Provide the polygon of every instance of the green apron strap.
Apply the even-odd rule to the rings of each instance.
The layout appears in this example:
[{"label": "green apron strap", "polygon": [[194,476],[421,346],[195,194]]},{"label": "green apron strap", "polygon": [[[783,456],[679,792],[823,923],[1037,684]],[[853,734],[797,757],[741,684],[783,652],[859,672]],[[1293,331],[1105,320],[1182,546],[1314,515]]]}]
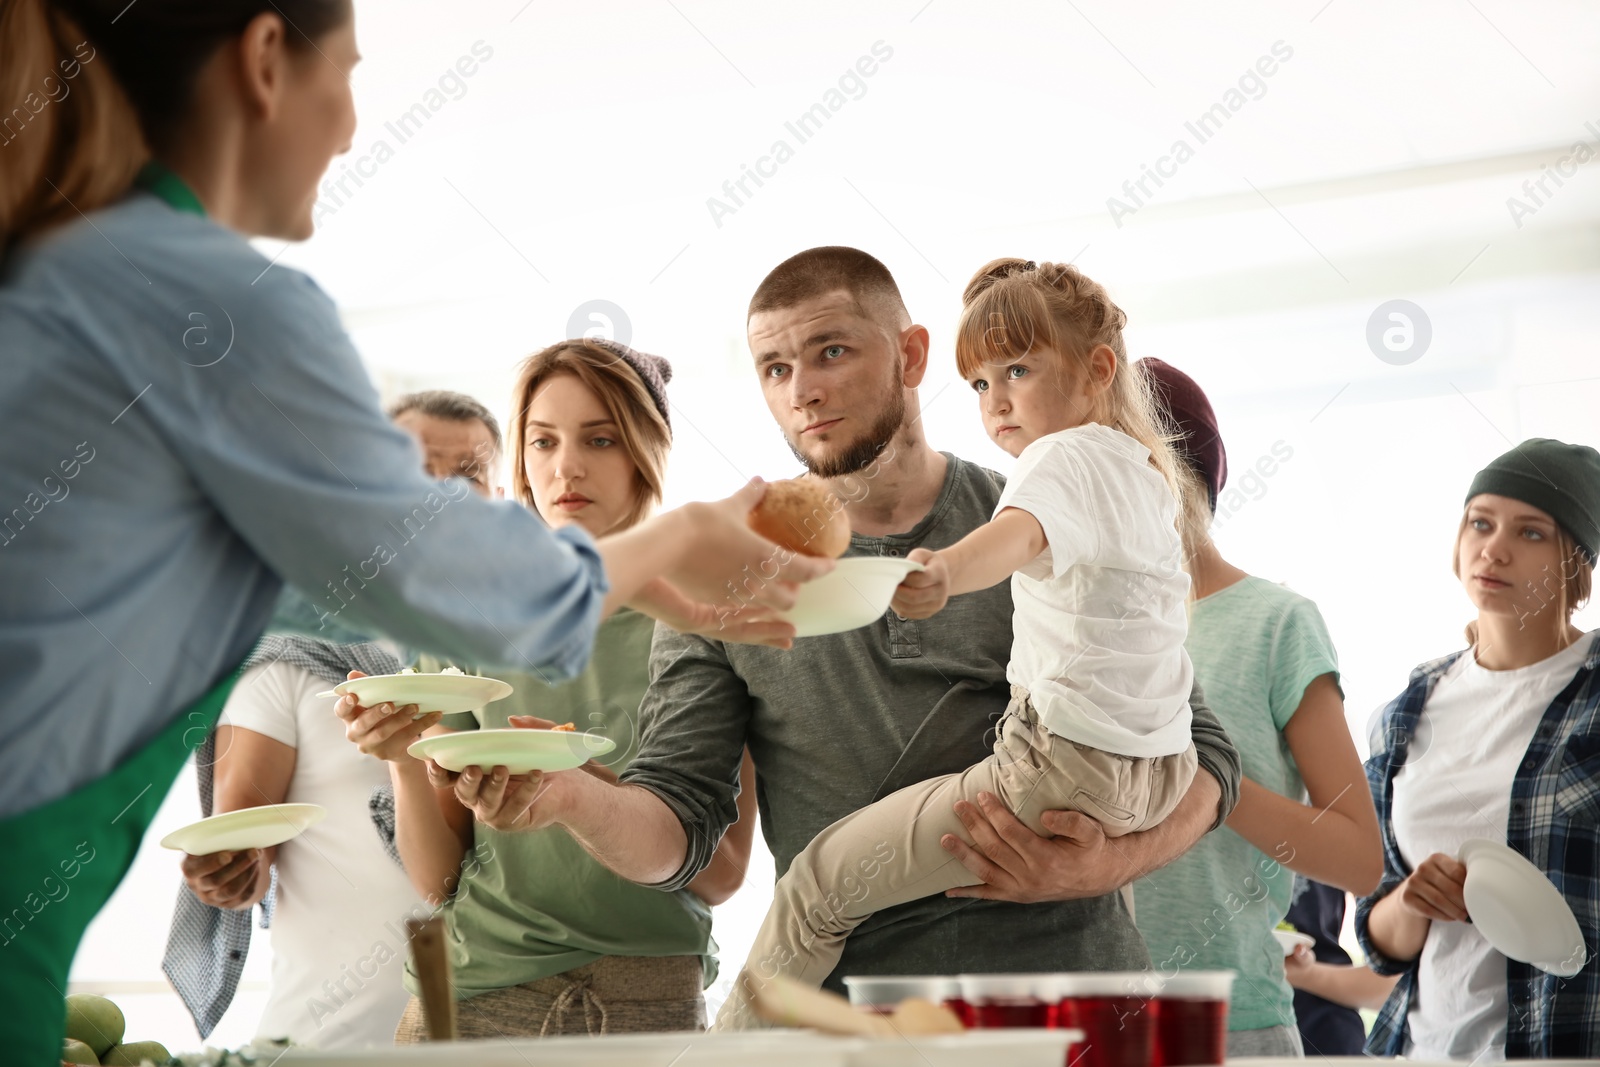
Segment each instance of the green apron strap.
[{"label": "green apron strap", "polygon": [[236,670],[177,717],[157,737],[108,775],[48,804],[0,822],[0,909],[0,973],[0,1058],[7,1064],[57,1066],[65,1027],[65,994],[71,963],[85,931],[123,879],[152,820],[190,754],[206,739],[240,675]]},{"label": "green apron strap", "polygon": [[178,211],[190,213],[204,217],[206,213],[203,205],[190,186],[174,172],[162,164],[153,160],[144,165],[135,177],[135,186],[151,193],[164,201]]}]

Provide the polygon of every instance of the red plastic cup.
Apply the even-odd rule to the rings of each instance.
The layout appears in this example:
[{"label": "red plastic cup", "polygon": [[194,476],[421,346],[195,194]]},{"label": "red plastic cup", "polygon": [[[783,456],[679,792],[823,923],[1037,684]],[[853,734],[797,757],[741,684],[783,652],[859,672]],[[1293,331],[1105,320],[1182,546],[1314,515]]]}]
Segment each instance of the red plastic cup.
[{"label": "red plastic cup", "polygon": [[965,1028],[971,1029],[977,1027],[977,1016],[975,1007],[959,996],[947,996],[942,1005],[954,1012]]},{"label": "red plastic cup", "polygon": [[1053,998],[1055,1002],[1051,1025],[1060,1028],[1073,1028],[1082,1031],[1083,1038],[1068,1047],[1067,1062],[1078,1067],[1151,1067],[1154,1050],[1155,1018],[1152,998],[1160,987],[1160,977],[1146,972],[1087,972],[1055,976]]},{"label": "red plastic cup", "polygon": [[1051,976],[1028,974],[960,975],[960,999],[965,1002],[971,1027],[979,1029],[1044,1028],[1050,1025],[1052,1006],[1047,996],[1041,994],[1041,984],[1048,982]]},{"label": "red plastic cup", "polygon": [[1228,1029],[1227,1020],[1234,974],[1230,971],[1186,972],[1167,979],[1154,1003],[1155,1035],[1154,1067],[1182,1067],[1186,1065],[1221,1065],[1225,1062]]}]

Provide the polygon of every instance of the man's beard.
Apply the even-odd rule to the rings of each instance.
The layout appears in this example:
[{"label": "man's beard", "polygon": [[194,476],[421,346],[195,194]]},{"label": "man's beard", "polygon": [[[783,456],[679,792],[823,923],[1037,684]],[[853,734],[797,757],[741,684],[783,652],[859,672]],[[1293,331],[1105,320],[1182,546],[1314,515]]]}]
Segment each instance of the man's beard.
[{"label": "man's beard", "polygon": [[898,387],[891,389],[891,399],[876,422],[859,438],[834,455],[815,459],[804,454],[786,434],[785,439],[794,455],[814,477],[830,479],[853,474],[870,465],[886,450],[905,421],[906,407],[903,391]]}]

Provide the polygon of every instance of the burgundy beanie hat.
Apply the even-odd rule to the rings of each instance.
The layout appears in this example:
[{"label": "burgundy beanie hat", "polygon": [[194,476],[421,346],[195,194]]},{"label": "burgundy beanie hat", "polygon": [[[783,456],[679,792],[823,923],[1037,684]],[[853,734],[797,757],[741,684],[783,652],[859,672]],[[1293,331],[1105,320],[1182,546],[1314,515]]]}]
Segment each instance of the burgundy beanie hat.
[{"label": "burgundy beanie hat", "polygon": [[1162,420],[1181,438],[1174,442],[1175,451],[1206,485],[1211,511],[1215,512],[1218,498],[1227,481],[1227,464],[1225,448],[1219,432],[1216,417],[1208,398],[1195,381],[1186,374],[1161,360],[1146,357],[1135,364],[1147,377]]},{"label": "burgundy beanie hat", "polygon": [[640,378],[667,427],[670,435],[671,428],[666,386],[672,376],[672,367],[669,361],[662,357],[638,351],[625,344],[610,339],[590,337],[584,340],[615,355],[626,363]]}]

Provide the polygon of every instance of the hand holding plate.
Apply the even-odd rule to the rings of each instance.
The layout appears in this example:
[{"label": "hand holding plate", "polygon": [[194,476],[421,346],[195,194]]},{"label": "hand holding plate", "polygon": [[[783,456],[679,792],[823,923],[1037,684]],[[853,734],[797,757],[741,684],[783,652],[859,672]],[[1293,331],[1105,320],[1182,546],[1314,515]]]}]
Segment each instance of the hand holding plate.
[{"label": "hand holding plate", "polygon": [[503,765],[486,770],[476,766],[468,766],[458,777],[455,784],[455,795],[462,805],[472,811],[478,821],[491,828],[507,832],[528,831],[546,828],[554,822],[549,805],[538,804],[548,790],[545,772],[534,771],[512,776]]},{"label": "hand holding plate", "polygon": [[897,589],[891,602],[891,609],[905,619],[926,619],[942,609],[948,601],[950,576],[944,556],[919,547],[910,551],[906,557],[909,562],[922,563],[924,569],[907,574]]},{"label": "hand holding plate", "polygon": [[257,891],[260,878],[260,863],[263,853],[258,849],[248,849],[233,853],[221,852],[204,855],[185,855],[180,865],[185,882],[201,902],[210,906],[230,910],[239,910],[253,906],[263,894]]},{"label": "hand holding plate", "polygon": [[[406,749],[420,738],[425,730],[437,724],[443,716],[435,711],[412,719],[418,710],[416,704],[397,708],[393,703],[382,703],[369,708],[361,706],[354,695],[344,695],[335,703],[335,712],[346,725],[346,737],[364,753],[385,761],[396,762],[412,759]],[[349,679],[367,677],[360,671],[349,671]]]},{"label": "hand holding plate", "polygon": [[1434,921],[1470,921],[1464,895],[1464,887],[1467,871],[1466,866],[1453,856],[1435,852],[1417,866],[1396,891],[1402,907],[1411,914]]}]

